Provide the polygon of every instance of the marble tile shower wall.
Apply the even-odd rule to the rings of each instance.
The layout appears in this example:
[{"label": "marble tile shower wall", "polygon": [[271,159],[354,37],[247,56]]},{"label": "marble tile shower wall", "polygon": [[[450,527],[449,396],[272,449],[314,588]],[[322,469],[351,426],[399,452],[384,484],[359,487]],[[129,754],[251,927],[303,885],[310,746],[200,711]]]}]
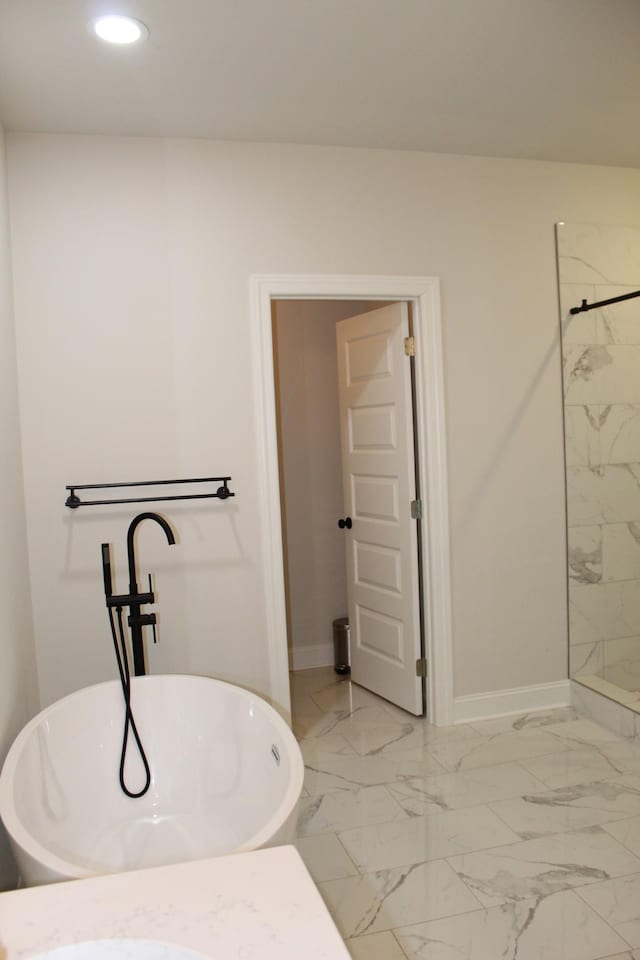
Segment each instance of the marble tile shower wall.
[{"label": "marble tile shower wall", "polygon": [[558,226],[558,253],[562,330],[569,564],[570,644],[570,676],[596,675],[629,691],[640,691],[640,298],[573,316],[568,311],[583,300],[598,301],[640,289],[640,227],[605,227],[563,224]]}]

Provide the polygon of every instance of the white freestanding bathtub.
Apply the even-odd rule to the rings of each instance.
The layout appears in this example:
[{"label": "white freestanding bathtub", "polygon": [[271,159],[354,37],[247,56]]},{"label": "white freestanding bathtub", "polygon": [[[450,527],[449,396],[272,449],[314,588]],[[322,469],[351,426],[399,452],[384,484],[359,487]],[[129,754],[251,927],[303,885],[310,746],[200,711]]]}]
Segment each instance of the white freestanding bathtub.
[{"label": "white freestanding bathtub", "polygon": [[[300,750],[288,726],[265,701],[239,687],[204,677],[155,675],[132,679],[131,705],[152,773],[150,790],[141,798],[130,799],[120,790],[119,770],[124,714],[120,682],[109,682],[82,689],[44,709],[21,731],[9,751],[0,778],[0,810],[24,884],[28,886],[244,851],[292,840],[304,773]],[[125,774],[128,789],[141,789],[145,779],[135,742],[130,735]]]}]

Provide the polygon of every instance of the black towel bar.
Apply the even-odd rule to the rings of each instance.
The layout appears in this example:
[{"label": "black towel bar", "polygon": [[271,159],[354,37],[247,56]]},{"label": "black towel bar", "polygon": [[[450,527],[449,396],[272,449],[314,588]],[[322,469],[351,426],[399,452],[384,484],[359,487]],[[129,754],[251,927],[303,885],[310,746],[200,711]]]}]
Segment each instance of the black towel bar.
[{"label": "black towel bar", "polygon": [[[137,503],[215,498],[223,500],[236,495],[228,489],[229,476],[145,481],[98,484],[75,484],[64,487],[69,493],[64,505],[74,510],[81,506],[88,506]],[[145,486],[153,486],[183,484],[194,484],[197,483],[221,483],[215,492],[197,494],[193,493],[135,498],[126,498],[95,500],[80,500],[75,491],[82,490],[122,488]]]}]

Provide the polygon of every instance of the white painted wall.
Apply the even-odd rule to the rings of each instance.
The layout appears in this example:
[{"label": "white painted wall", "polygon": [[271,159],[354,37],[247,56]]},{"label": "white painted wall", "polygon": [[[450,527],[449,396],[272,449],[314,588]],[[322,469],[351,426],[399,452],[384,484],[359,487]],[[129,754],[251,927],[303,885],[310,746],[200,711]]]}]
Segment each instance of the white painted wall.
[{"label": "white painted wall", "polygon": [[[15,735],[36,710],[36,683],[27,555],[20,439],[18,424],[18,398],[16,376],[16,363],[7,210],[4,135],[0,126],[0,436],[2,440],[2,453],[0,457],[0,498],[3,510],[0,540],[0,702],[0,766]],[[16,869],[8,849],[4,830],[0,826],[0,890],[14,886],[17,878]]]},{"label": "white painted wall", "polygon": [[143,532],[142,568],[157,571],[164,643],[152,652],[152,669],[211,673],[269,692],[269,667],[261,636],[263,605],[257,508],[255,413],[249,361],[249,276],[254,273],[426,274],[440,277],[442,286],[450,489],[456,696],[546,682],[566,677],[567,649],[563,462],[554,221],[611,223],[640,222],[640,171],[534,162],[333,148],[74,136],[12,135],[9,155],[24,462],[37,651],[43,702],[114,673],[102,602],[99,543],[111,539],[121,552],[131,508],[70,512],[63,507],[64,483],[230,472],[238,497],[228,503],[166,510],[180,531],[181,546],[169,549],[153,531]]},{"label": "white painted wall", "polygon": [[299,669],[333,663],[332,621],[347,614],[345,536],[336,523],[343,514],[343,500],[336,341],[336,322],[364,310],[359,302],[285,300],[274,303],[274,322],[279,403],[279,424],[282,478],[285,504],[289,607],[289,625],[293,667]]}]

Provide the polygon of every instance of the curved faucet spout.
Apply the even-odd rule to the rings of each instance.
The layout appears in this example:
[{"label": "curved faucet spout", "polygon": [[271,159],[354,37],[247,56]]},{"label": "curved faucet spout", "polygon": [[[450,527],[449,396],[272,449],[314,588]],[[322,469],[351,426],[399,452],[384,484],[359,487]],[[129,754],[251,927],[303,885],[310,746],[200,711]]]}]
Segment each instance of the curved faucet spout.
[{"label": "curved faucet spout", "polygon": [[145,512],[136,516],[132,521],[129,527],[127,537],[127,546],[130,584],[130,593],[137,591],[136,574],[136,563],[134,537],[136,529],[141,522],[148,519],[154,521],[159,524],[164,531],[169,545],[175,544],[175,538],[172,530],[168,522],[159,514],[152,512]]}]

